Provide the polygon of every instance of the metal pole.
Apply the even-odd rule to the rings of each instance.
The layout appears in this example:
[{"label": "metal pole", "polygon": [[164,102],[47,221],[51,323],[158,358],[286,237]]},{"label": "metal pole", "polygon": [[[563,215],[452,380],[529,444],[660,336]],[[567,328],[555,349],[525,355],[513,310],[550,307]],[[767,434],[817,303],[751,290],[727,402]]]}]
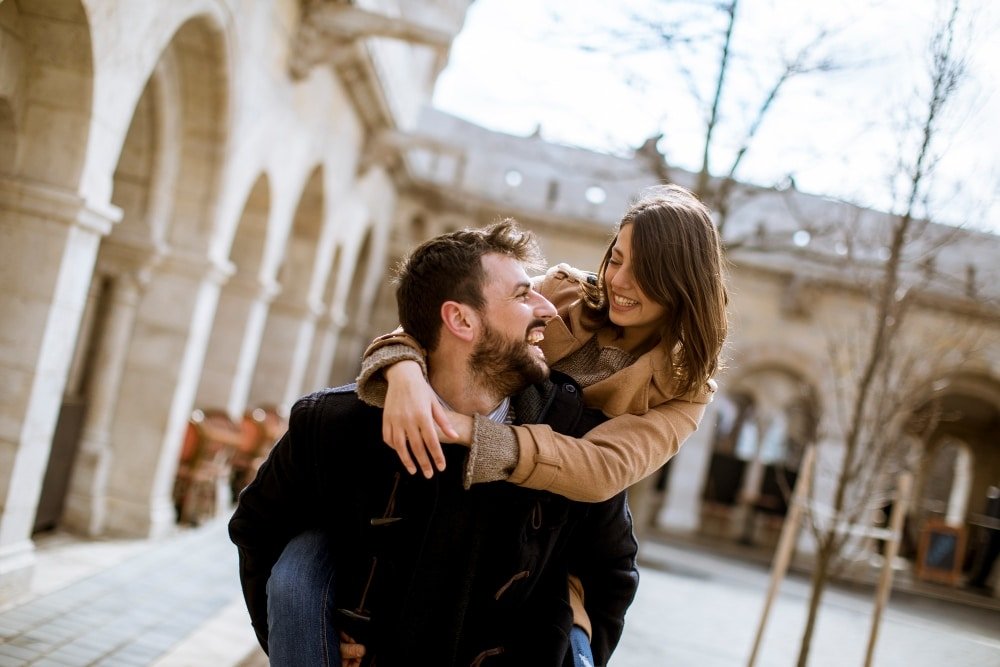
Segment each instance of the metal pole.
[{"label": "metal pole", "polygon": [[805,452],[788,513],[785,519],[773,561],[770,584],[747,667],[753,667],[756,661],[769,613],[778,589],[786,573],[793,552],[802,514],[810,487],[815,455],[815,445],[809,445]]}]

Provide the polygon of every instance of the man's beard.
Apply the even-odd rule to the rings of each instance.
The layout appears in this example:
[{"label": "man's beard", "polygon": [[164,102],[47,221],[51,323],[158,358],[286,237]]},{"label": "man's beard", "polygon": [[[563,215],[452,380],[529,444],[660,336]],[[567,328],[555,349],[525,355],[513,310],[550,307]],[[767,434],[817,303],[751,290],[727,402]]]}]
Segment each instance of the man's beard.
[{"label": "man's beard", "polygon": [[[549,369],[544,362],[532,353],[529,344],[523,340],[507,340],[487,322],[482,337],[475,347],[469,362],[471,374],[477,384],[494,393],[499,399],[517,393],[531,384],[543,381],[549,377]],[[531,323],[529,329],[544,325],[542,321]]]}]

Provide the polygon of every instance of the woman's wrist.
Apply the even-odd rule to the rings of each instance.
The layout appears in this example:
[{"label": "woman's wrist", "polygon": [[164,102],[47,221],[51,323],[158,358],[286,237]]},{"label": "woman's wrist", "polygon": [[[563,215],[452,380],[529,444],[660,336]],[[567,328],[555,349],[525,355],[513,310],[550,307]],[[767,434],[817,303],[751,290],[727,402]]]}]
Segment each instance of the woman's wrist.
[{"label": "woman's wrist", "polygon": [[449,421],[459,437],[455,440],[455,444],[461,444],[469,447],[473,443],[474,423],[474,419],[469,416],[453,412],[449,412],[448,416]]},{"label": "woman's wrist", "polygon": [[423,371],[421,366],[414,358],[400,358],[399,360],[385,367],[382,371],[384,376],[390,383],[406,376],[417,377],[423,377]]}]

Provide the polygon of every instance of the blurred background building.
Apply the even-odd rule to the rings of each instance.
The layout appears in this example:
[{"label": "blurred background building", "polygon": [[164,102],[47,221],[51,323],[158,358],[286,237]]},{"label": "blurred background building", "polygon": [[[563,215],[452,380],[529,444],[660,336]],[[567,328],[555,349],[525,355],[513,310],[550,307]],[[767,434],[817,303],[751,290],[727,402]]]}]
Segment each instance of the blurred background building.
[{"label": "blurred background building", "polygon": [[[489,131],[428,107],[432,90],[469,3],[462,0],[186,0],[158,3],[103,0],[7,0],[0,3],[0,302],[2,321],[0,428],[0,602],[26,587],[34,563],[33,535],[56,527],[87,536],[159,537],[224,510],[283,428],[289,405],[303,393],[353,380],[366,341],[396,325],[391,268],[415,245],[430,235],[511,215],[539,235],[547,258],[594,270],[631,195],[665,177],[694,189],[695,175],[667,167],[648,144],[629,157],[617,157]],[[801,193],[791,183],[778,190],[735,185],[722,232],[729,248],[732,326],[719,391],[698,431],[632,503],[643,530],[773,548],[806,447],[818,445],[815,499],[828,505],[836,492],[851,397],[880,272],[891,256],[892,216]],[[863,524],[883,524],[898,471],[913,470],[916,480],[900,567],[912,569],[927,525],[951,526],[962,536],[954,554],[961,574],[980,568],[992,529],[986,494],[1000,482],[1000,242],[996,235],[922,223],[905,252],[907,327],[895,330],[886,354],[896,362],[873,390],[894,406],[865,431],[889,433],[898,450],[870,437],[873,478],[867,491],[854,490]],[[881,550],[877,542],[859,537],[853,562],[868,564]]]}]

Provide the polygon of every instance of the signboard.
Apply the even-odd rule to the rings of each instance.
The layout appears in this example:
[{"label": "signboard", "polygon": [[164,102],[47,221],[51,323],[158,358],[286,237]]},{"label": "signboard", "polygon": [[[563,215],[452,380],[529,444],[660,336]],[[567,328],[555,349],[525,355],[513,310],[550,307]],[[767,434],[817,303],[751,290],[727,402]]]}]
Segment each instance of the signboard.
[{"label": "signboard", "polygon": [[917,578],[956,586],[960,578],[965,546],[965,527],[953,527],[938,521],[929,521],[922,530],[917,556]]}]

